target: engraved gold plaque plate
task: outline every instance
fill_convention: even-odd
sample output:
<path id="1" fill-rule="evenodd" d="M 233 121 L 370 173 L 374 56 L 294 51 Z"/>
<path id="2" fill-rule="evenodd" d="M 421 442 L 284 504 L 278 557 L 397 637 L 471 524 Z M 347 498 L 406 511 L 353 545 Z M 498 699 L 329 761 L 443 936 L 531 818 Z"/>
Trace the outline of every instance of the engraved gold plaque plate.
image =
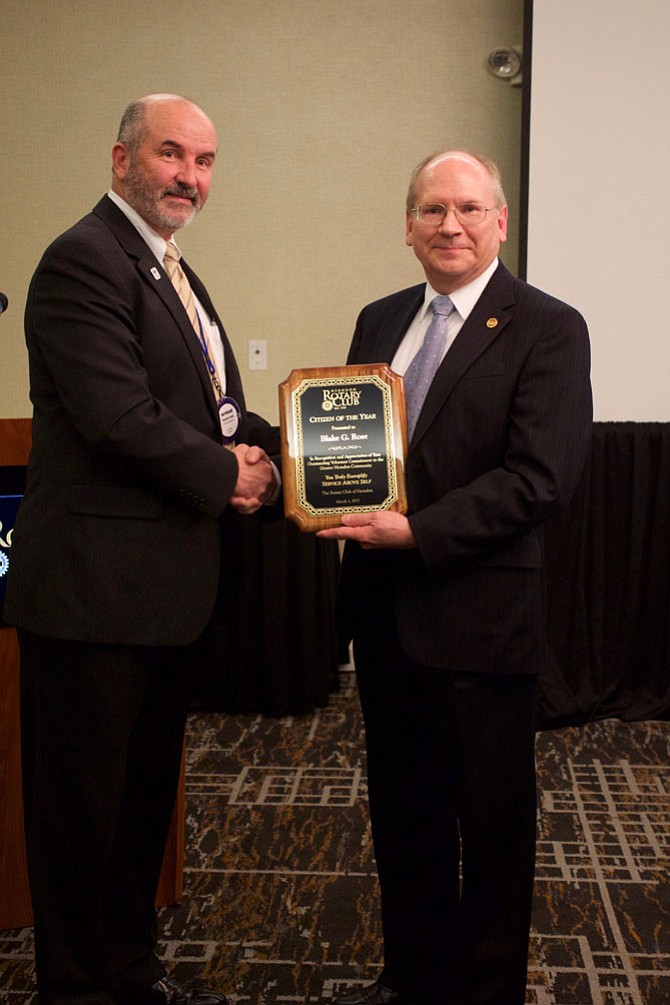
<path id="1" fill-rule="evenodd" d="M 407 448 L 407 432 L 403 380 L 385 364 L 373 364 L 293 370 L 286 381 L 279 385 L 279 401 L 282 459 L 282 472 L 285 512 L 303 531 L 314 531 L 338 525 L 343 514 L 390 510 L 406 513 L 405 459 Z"/>

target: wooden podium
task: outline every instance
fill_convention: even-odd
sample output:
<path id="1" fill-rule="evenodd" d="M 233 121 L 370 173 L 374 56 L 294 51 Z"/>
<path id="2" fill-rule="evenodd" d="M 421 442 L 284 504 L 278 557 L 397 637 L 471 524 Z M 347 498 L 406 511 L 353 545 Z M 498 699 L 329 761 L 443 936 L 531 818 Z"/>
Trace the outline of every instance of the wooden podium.
<path id="1" fill-rule="evenodd" d="M 0 625 L 0 929 L 24 927 L 33 924 L 26 863 L 22 810 L 19 729 L 19 649 L 15 629 Z M 182 768 L 176 804 L 165 853 L 157 898 L 157 905 L 165 905 L 181 900 L 183 888 L 184 823 L 185 796 L 184 791 L 184 761 L 182 757 Z M 26 464 L 31 444 L 31 423 L 29 419 L 1 419 L 0 424 L 0 466 L 21 466 Z"/>

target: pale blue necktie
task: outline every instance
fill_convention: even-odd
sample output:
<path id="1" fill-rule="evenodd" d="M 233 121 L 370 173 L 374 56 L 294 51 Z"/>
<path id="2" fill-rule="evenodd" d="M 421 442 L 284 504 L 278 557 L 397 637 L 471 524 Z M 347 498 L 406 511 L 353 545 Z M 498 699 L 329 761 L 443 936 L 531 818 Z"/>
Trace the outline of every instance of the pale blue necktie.
<path id="1" fill-rule="evenodd" d="M 404 377 L 404 383 L 408 428 L 408 436 L 410 440 L 412 436 L 427 393 L 443 355 L 447 335 L 448 319 L 454 307 L 448 295 L 434 297 L 431 303 L 433 315 L 422 344 L 406 370 Z"/>

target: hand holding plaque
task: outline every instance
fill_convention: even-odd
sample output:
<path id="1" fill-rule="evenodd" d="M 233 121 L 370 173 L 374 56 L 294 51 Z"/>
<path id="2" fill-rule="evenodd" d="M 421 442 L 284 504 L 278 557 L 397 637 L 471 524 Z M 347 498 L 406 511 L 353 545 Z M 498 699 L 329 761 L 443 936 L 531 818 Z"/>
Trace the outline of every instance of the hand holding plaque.
<path id="1" fill-rule="evenodd" d="M 407 508 L 404 459 L 407 447 L 407 432 L 402 378 L 384 364 L 294 370 L 279 387 L 283 490 L 286 516 L 296 522 L 302 531 L 314 531 L 338 525 L 344 514 L 391 510 L 404 513 Z"/>

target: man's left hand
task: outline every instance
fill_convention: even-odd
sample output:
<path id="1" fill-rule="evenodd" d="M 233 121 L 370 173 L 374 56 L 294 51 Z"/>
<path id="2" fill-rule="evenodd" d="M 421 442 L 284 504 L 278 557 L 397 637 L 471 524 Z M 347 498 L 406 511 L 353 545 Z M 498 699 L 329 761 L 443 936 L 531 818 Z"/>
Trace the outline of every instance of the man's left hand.
<path id="1" fill-rule="evenodd" d="M 416 542 L 407 517 L 394 511 L 376 511 L 371 513 L 361 514 L 348 514 L 343 516 L 340 526 L 323 530 L 317 533 L 317 537 L 339 540 L 351 540 L 359 542 L 364 549 L 385 548 L 407 549 L 416 547 Z"/>

